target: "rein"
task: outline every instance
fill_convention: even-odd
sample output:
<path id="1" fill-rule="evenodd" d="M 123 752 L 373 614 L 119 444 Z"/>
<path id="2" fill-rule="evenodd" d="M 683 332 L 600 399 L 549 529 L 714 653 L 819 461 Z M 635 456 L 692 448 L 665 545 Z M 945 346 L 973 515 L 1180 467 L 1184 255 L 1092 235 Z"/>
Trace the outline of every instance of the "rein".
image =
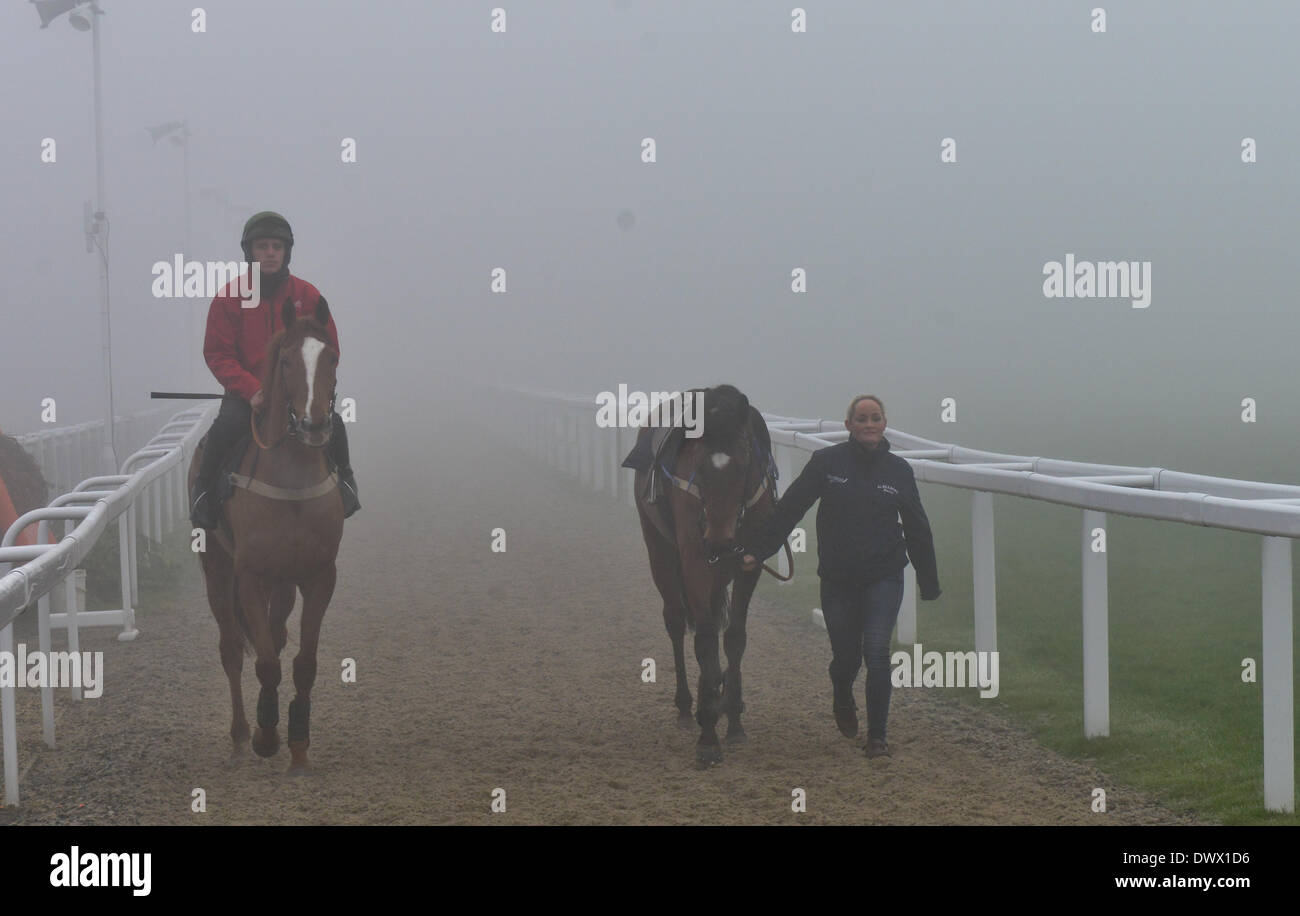
<path id="1" fill-rule="evenodd" d="M 279 447 L 290 435 L 309 448 L 321 449 L 327 447 L 331 438 L 327 436 L 325 442 L 320 445 L 314 445 L 303 440 L 299 432 L 299 422 L 290 396 L 286 394 L 286 409 L 287 417 L 285 431 L 273 445 L 268 446 L 262 441 L 257 428 L 258 415 L 256 411 L 250 412 L 250 429 L 254 440 L 261 450 L 267 451 Z M 336 399 L 336 391 L 332 392 L 326 416 L 326 425 L 332 425 L 333 415 Z M 283 367 L 280 367 L 280 384 L 287 389 L 283 376 Z"/>
<path id="2" fill-rule="evenodd" d="M 337 488 L 338 474 L 332 471 L 325 479 L 310 487 L 293 489 L 274 486 L 254 478 L 258 452 L 254 454 L 253 464 L 247 476 L 235 473 L 229 475 L 233 484 L 261 496 L 277 500 L 302 501 L 318 498 Z M 310 448 L 319 449 L 325 448 L 330 443 L 332 436 L 327 436 L 321 445 L 314 445 L 303 440 L 300 431 L 300 425 L 290 396 L 286 395 L 287 418 L 284 433 L 270 447 L 263 442 L 258 431 L 259 413 L 250 410 L 250 429 L 254 441 L 261 451 L 269 451 L 279 447 L 291 436 Z M 332 426 L 336 392 L 332 392 L 327 414 L 326 426 Z M 287 390 L 281 365 L 279 372 L 279 381 Z"/>
<path id="3" fill-rule="evenodd" d="M 794 572 L 794 567 L 792 553 L 788 540 L 782 544 L 786 554 L 789 567 L 791 571 L 789 576 L 782 576 L 765 562 L 761 565 L 761 569 L 780 581 L 789 581 L 793 578 Z"/>

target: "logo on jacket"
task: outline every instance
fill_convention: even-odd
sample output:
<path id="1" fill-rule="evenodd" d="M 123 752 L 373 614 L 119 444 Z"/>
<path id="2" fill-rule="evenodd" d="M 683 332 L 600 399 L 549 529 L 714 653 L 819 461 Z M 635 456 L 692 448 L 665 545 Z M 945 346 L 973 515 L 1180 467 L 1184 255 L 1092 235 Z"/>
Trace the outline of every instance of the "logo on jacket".
<path id="1" fill-rule="evenodd" d="M 848 482 L 848 477 L 841 477 L 828 474 L 827 477 L 829 483 L 844 484 Z"/>
<path id="2" fill-rule="evenodd" d="M 879 490 L 883 491 L 891 495 L 898 495 L 898 490 L 889 484 L 882 483 L 877 485 Z"/>

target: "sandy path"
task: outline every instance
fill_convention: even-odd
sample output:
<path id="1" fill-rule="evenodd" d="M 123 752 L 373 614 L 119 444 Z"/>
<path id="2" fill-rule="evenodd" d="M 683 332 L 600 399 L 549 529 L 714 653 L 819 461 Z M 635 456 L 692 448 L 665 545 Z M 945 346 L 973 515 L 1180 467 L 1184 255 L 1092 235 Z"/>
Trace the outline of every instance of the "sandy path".
<path id="1" fill-rule="evenodd" d="M 895 758 L 882 765 L 866 761 L 857 742 L 840 738 L 829 715 L 829 644 L 806 616 L 775 607 L 773 580 L 762 583 L 751 611 L 749 645 L 744 663 L 749 745 L 730 750 L 723 766 L 701 773 L 694 764 L 695 731 L 674 726 L 672 659 L 634 513 L 502 448 L 465 453 L 432 439 L 417 446 L 428 456 L 428 472 L 414 479 L 375 446 L 357 459 L 365 509 L 348 523 L 340 559 L 340 584 L 325 620 L 312 718 L 312 775 L 287 777 L 287 752 L 228 765 L 228 696 L 196 562 L 165 602 L 146 596 L 137 643 L 122 646 L 106 631 L 83 636 L 83 648 L 105 650 L 106 690 L 96 701 L 57 700 L 60 747 L 49 751 L 40 741 L 38 695 L 18 691 L 23 806 L 0 811 L 0 822 L 125 824 L 260 823 L 598 823 L 1165 824 L 1190 822 L 1085 766 L 1063 759 L 989 713 L 960 706 L 930 690 L 895 691 L 889 728 Z M 297 638 L 294 614 L 280 695 L 283 730 Z M 344 685 L 338 673 L 343 657 L 356 659 L 359 683 Z M 489 531 L 498 525 L 507 531 L 508 552 L 491 553 Z M 658 662 L 658 683 L 642 684 L 640 662 L 647 656 Z M 1107 789 L 1109 814 L 1090 813 L 1091 791 Z M 490 792 L 505 788 L 507 812 L 490 814 Z M 256 691 L 250 659 L 244 673 L 249 717 Z M 791 791 L 806 789 L 807 813 L 791 813 Z M 205 789 L 207 813 L 191 813 L 191 791 Z M 395 434 L 366 431 L 378 443 L 399 441 Z M 450 416 L 428 428 L 448 429 L 464 419 Z M 688 642 L 691 690 L 697 675 Z"/>

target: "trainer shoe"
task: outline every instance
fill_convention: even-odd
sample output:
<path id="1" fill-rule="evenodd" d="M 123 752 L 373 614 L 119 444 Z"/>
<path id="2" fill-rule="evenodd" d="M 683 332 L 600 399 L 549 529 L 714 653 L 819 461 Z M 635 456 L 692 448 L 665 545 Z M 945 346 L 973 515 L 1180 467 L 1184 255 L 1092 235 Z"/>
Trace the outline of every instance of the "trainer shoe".
<path id="1" fill-rule="evenodd" d="M 835 706 L 833 711 L 836 724 L 841 734 L 848 738 L 855 738 L 859 731 L 859 723 L 855 708 L 851 706 Z"/>
<path id="2" fill-rule="evenodd" d="M 868 738 L 865 748 L 866 758 L 871 759 L 881 757 L 892 757 L 890 749 L 885 739 L 881 738 Z"/>

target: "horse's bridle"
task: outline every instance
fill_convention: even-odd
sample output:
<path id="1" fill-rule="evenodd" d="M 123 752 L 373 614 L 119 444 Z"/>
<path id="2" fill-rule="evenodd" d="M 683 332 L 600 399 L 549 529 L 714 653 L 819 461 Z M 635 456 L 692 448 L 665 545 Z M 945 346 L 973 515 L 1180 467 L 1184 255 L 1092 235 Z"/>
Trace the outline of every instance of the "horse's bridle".
<path id="1" fill-rule="evenodd" d="M 309 448 L 320 449 L 327 447 L 332 437 L 332 426 L 336 395 L 336 389 L 332 391 L 324 425 L 327 432 L 323 443 L 315 445 L 303 439 L 301 430 L 302 424 L 293 406 L 291 397 L 286 393 L 287 422 L 285 431 L 273 445 L 268 446 L 262 442 L 258 433 L 256 413 L 250 413 L 250 426 L 254 440 L 261 450 L 271 450 L 280 446 L 288 437 L 293 437 Z M 281 386 L 288 392 L 288 386 L 284 374 L 284 366 L 282 363 L 278 368 Z"/>
<path id="2" fill-rule="evenodd" d="M 767 467 L 763 469 L 761 481 L 753 494 L 740 502 L 735 525 L 738 532 L 742 526 L 747 510 L 757 504 L 775 480 L 777 475 L 773 458 L 769 450 L 767 457 Z M 697 523 L 702 541 L 707 526 L 707 505 L 698 486 L 694 484 L 695 472 L 689 480 L 683 481 L 660 463 L 660 467 L 671 483 L 697 499 L 701 505 Z M 743 481 L 747 484 L 753 470 L 757 463 L 754 457 L 759 451 L 751 429 L 749 434 L 750 458 L 746 465 Z M 727 556 L 738 556 L 745 552 L 743 545 L 736 545 L 729 554 L 706 559 L 706 563 L 712 567 Z"/>

